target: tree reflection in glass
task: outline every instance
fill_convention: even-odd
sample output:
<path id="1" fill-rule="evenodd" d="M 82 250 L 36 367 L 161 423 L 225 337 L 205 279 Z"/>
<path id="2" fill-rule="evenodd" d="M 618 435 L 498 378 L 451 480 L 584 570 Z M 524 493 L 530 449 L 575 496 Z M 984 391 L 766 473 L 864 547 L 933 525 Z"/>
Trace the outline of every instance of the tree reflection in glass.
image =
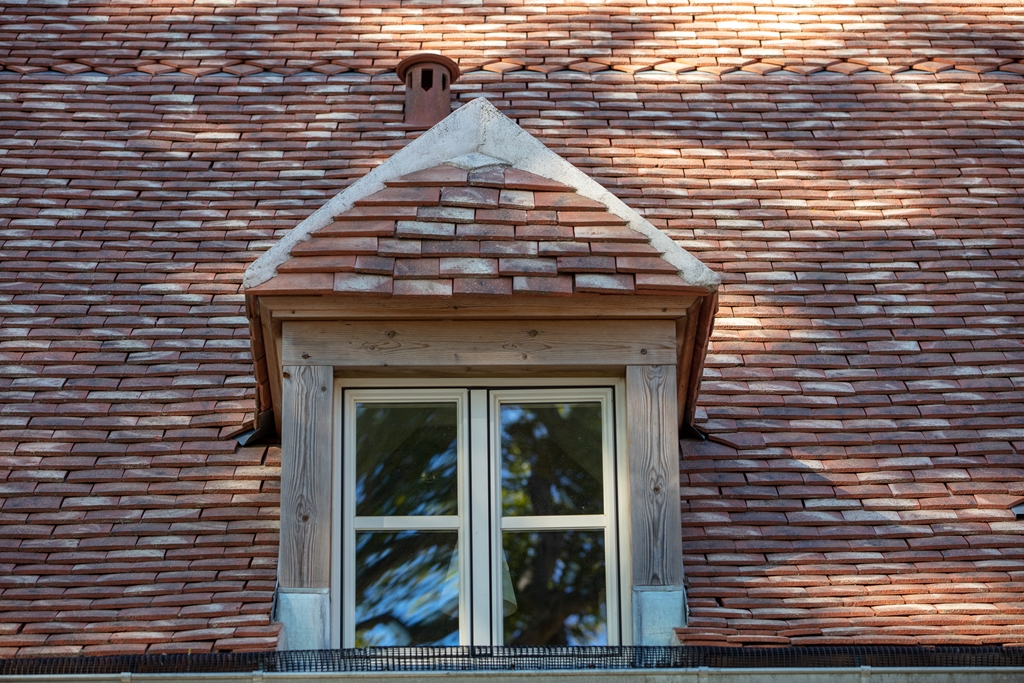
<path id="1" fill-rule="evenodd" d="M 535 516 L 577 514 L 601 514 L 603 510 L 603 446 L 600 402 L 588 403 L 525 403 L 501 405 L 502 506 L 504 516 Z"/>
<path id="2" fill-rule="evenodd" d="M 503 532 L 502 538 L 512 586 L 515 592 L 516 610 L 504 617 L 504 644 L 510 646 L 607 645 L 606 582 L 603 531 Z"/>
<path id="3" fill-rule="evenodd" d="M 459 644 L 459 604 L 457 532 L 400 531 L 394 532 L 357 533 L 356 538 L 356 568 L 355 647 L 392 646 L 454 646 Z"/>
<path id="4" fill-rule="evenodd" d="M 421 515 L 457 515 L 457 403 L 358 403 L 356 407 L 356 514 L 360 516 Z"/>

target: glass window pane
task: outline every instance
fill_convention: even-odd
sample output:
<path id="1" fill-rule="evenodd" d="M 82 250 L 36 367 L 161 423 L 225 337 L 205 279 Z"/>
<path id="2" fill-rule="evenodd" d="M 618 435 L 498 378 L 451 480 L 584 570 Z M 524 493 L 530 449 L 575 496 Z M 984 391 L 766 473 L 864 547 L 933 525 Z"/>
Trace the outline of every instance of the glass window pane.
<path id="1" fill-rule="evenodd" d="M 360 516 L 417 515 L 444 515 L 457 514 L 457 454 L 458 416 L 457 403 L 356 403 L 356 514 Z"/>
<path id="2" fill-rule="evenodd" d="M 501 405 L 502 506 L 504 516 L 580 514 L 601 514 L 603 510 L 603 448 L 601 403 L 518 403 Z"/>
<path id="3" fill-rule="evenodd" d="M 604 531 L 503 532 L 502 537 L 507 566 L 503 583 L 504 629 L 504 646 L 523 646 L 607 645 L 606 584 Z"/>
<path id="4" fill-rule="evenodd" d="M 356 538 L 355 647 L 390 646 L 455 646 L 459 644 L 459 597 L 457 532 L 433 532 L 403 531 L 387 533 L 357 533 Z"/>

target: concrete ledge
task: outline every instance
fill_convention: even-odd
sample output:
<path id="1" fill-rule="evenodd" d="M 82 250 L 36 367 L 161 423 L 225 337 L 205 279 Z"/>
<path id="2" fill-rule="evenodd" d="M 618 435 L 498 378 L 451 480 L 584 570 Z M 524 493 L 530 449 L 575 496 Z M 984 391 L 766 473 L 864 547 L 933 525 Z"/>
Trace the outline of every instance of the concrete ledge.
<path id="1" fill-rule="evenodd" d="M 680 670 L 597 670 L 575 671 L 472 672 L 340 673 L 274 673 L 254 672 L 223 674 L 123 674 L 23 676 L 0 676 L 0 683 L 42 683 L 47 680 L 71 683 L 150 683 L 195 681 L 202 683 L 340 683 L 353 680 L 377 683 L 407 683 L 418 680 L 444 680 L 450 683 L 513 683 L 520 680 L 535 683 L 582 683 L 586 681 L 609 683 L 624 681 L 639 683 L 709 683 L 713 681 L 724 683 L 1020 683 L 1024 678 L 1024 667 L 904 668 L 859 668 L 688 669 Z"/>

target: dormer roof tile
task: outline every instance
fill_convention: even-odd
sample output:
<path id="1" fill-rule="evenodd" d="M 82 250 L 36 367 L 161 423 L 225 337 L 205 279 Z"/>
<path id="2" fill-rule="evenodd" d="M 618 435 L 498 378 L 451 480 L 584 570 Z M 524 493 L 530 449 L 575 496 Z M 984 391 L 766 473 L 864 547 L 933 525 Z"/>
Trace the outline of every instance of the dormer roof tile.
<path id="1" fill-rule="evenodd" d="M 292 248 L 291 257 L 277 267 L 278 275 L 248 291 L 253 294 L 336 294 L 410 296 L 449 296 L 460 294 L 509 297 L 515 293 L 534 294 L 689 292 L 694 288 L 677 274 L 677 268 L 659 256 L 648 237 L 626 226 L 625 220 L 609 212 L 605 204 L 581 195 L 568 186 L 536 174 L 505 166 L 472 173 L 442 164 L 386 181 L 386 188 L 356 201 L 354 206 Z M 655 274 L 659 277 L 643 277 L 637 285 L 638 274 Z"/>
<path id="2" fill-rule="evenodd" d="M 312 295 L 452 296 L 471 291 L 479 295 L 510 296 L 519 293 L 554 293 L 597 292 L 708 295 L 717 289 L 720 278 L 625 204 L 490 105 L 480 97 L 460 109 L 325 204 L 250 266 L 244 279 L 248 296 L 302 293 Z M 436 285 L 394 286 L 396 278 L 426 280 L 431 268 L 394 263 L 392 257 L 415 258 L 479 259 L 513 257 L 520 260 L 511 271 L 497 263 L 481 272 L 470 269 L 438 272 Z M 517 283 L 479 285 L 459 279 L 528 278 Z M 634 273 L 659 274 L 640 288 Z M 524 260 L 568 257 L 530 267 Z M 648 257 L 641 269 L 635 261 L 619 262 L 619 257 Z M 308 287 L 302 292 L 302 276 Z"/>

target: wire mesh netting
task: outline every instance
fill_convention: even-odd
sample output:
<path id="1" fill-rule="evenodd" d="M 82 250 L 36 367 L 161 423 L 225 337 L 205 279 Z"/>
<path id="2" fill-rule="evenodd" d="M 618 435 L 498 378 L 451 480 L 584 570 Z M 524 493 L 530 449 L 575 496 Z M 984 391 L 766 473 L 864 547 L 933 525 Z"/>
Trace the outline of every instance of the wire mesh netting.
<path id="1" fill-rule="evenodd" d="M 88 657 L 16 658 L 0 660 L 0 675 L 35 675 L 145 673 L 312 672 L 513 671 L 726 668 L 893 667 L 1024 667 L 1024 648 L 978 647 L 819 646 L 778 648 L 712 647 L 522 647 L 467 647 L 370 648 L 360 649 L 237 653 L 142 655 Z"/>

